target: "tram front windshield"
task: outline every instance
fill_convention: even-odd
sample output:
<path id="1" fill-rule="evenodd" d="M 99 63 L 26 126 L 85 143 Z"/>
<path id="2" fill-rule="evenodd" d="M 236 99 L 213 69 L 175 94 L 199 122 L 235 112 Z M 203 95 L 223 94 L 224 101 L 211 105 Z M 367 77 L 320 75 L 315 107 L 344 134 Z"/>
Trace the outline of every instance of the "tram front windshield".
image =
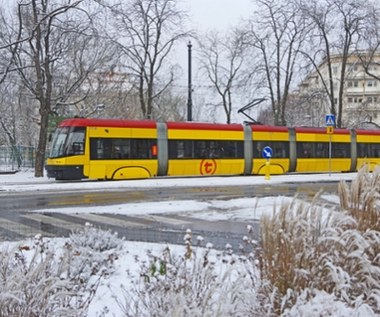
<path id="1" fill-rule="evenodd" d="M 50 158 L 54 158 L 67 156 L 80 155 L 84 153 L 85 128 L 81 127 L 61 127 L 56 130 L 53 136 L 51 147 L 49 155 Z"/>

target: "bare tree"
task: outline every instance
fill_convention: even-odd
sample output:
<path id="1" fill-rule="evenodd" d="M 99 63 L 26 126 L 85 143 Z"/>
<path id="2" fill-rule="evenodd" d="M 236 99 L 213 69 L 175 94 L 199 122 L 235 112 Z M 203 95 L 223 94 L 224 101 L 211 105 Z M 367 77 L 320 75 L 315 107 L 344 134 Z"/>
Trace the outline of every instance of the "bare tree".
<path id="1" fill-rule="evenodd" d="M 187 110 L 187 99 L 183 94 L 182 96 L 175 92 L 173 89 L 169 88 L 159 96 L 157 102 L 157 106 L 159 110 L 155 117 L 159 120 L 166 121 L 182 121 L 186 120 Z"/>
<path id="2" fill-rule="evenodd" d="M 92 68 L 97 57 L 93 52 L 84 53 L 91 37 L 85 32 L 90 30 L 88 15 L 80 6 L 84 0 L 73 1 L 69 0 L 62 1 L 48 0 L 32 0 L 28 2 L 18 3 L 18 23 L 22 33 L 22 38 L 27 40 L 20 43 L 15 57 L 13 61 L 20 77 L 31 98 L 35 99 L 38 112 L 39 135 L 36 154 L 35 177 L 42 177 L 47 141 L 49 115 L 68 102 L 73 103 L 69 99 L 78 89 Z"/>
<path id="3" fill-rule="evenodd" d="M 256 81 L 255 85 L 261 86 L 264 90 L 264 94 L 270 101 L 272 111 L 275 125 L 286 125 L 286 118 L 285 116 L 289 94 L 294 77 L 297 61 L 307 30 L 304 18 L 300 13 L 299 7 L 294 1 L 258 0 L 256 1 L 258 9 L 250 20 L 246 40 L 252 48 L 251 56 L 255 58 L 255 73 L 252 73 L 252 78 Z"/>
<path id="4" fill-rule="evenodd" d="M 330 113 L 336 115 L 337 119 L 336 123 L 337 127 L 342 127 L 343 99 L 348 58 L 353 53 L 353 49 L 358 41 L 361 33 L 362 33 L 369 16 L 369 9 L 367 1 L 361 0 L 324 0 L 316 2 L 304 1 L 301 6 L 303 12 L 310 20 L 315 27 L 313 28 L 314 32 L 310 34 L 308 38 L 311 44 L 307 51 L 303 51 L 303 53 L 314 67 L 329 98 L 330 108 Z M 328 70 L 327 74 L 320 71 L 320 63 L 325 63 Z M 339 55 L 340 65 L 339 70 L 333 56 Z M 333 86 L 339 82 L 337 89 Z M 313 54 L 308 53 L 313 51 Z"/>
<path id="5" fill-rule="evenodd" d="M 106 69 L 106 67 L 93 72 L 86 80 L 83 84 L 81 90 L 83 94 L 87 95 L 87 98 L 74 106 L 75 115 L 82 117 L 87 117 L 92 116 L 99 117 L 118 118 L 123 117 L 125 118 L 136 119 L 140 117 L 138 96 L 132 85 L 130 84 L 129 75 L 115 65 L 111 65 L 110 69 Z"/>
<path id="6" fill-rule="evenodd" d="M 380 67 L 379 59 L 380 51 L 380 6 L 377 1 L 376 4 L 369 4 L 370 6 L 368 14 L 368 18 L 366 22 L 366 27 L 360 35 L 360 40 L 357 44 L 355 53 L 357 54 L 366 73 L 369 76 L 380 81 L 380 77 L 376 71 L 373 71 L 378 67 Z"/>
<path id="7" fill-rule="evenodd" d="M 245 46 L 243 40 L 243 33 L 239 30 L 235 29 L 222 36 L 216 32 L 211 32 L 199 41 L 200 53 L 200 62 L 201 68 L 205 71 L 207 76 L 219 97 L 221 98 L 221 102 L 217 102 L 215 106 L 222 106 L 225 114 L 227 124 L 231 123 L 231 117 L 233 106 L 233 101 L 232 94 L 239 88 L 242 83 L 242 77 L 243 75 L 242 68 L 244 61 L 244 54 Z"/>
<path id="8" fill-rule="evenodd" d="M 169 87 L 173 80 L 174 75 L 169 58 L 175 43 L 190 34 L 184 30 L 183 24 L 185 17 L 185 13 L 178 9 L 174 0 L 134 0 L 127 2 L 122 2 L 115 4 L 105 0 L 96 0 L 103 6 L 109 9 L 112 15 L 112 21 L 113 31 L 109 31 L 107 36 L 117 45 L 124 55 L 128 71 L 138 90 L 141 111 L 144 118 L 152 118 L 154 104 L 156 99 Z M 161 74 L 161 85 L 155 85 L 160 74 Z"/>
<path id="9" fill-rule="evenodd" d="M 4 133 L 6 141 L 11 146 L 13 154 L 17 161 L 18 167 L 21 165 L 21 156 L 17 148 L 18 138 L 17 127 L 20 126 L 22 115 L 17 107 L 17 102 L 15 102 L 15 98 L 19 100 L 14 93 L 17 86 L 15 83 L 17 80 L 12 72 L 14 71 L 14 66 L 13 62 L 18 50 L 19 45 L 23 40 L 21 37 L 22 31 L 20 27 L 8 22 L 6 11 L 4 8 L 0 8 L 0 89 L 1 93 L 0 108 L 2 114 L 0 117 L 0 128 Z"/>

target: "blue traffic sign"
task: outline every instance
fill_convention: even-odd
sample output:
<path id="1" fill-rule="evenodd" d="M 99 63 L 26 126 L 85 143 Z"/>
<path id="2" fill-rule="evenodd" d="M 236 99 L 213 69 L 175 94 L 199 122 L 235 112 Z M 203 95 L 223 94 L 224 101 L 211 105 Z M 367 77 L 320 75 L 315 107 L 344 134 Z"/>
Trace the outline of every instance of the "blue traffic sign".
<path id="1" fill-rule="evenodd" d="M 265 146 L 262 151 L 262 157 L 268 159 L 272 158 L 273 154 L 273 152 L 271 148 L 272 147 L 266 146 Z"/>
<path id="2" fill-rule="evenodd" d="M 327 114 L 325 120 L 325 126 L 335 126 L 335 115 L 331 114 Z"/>

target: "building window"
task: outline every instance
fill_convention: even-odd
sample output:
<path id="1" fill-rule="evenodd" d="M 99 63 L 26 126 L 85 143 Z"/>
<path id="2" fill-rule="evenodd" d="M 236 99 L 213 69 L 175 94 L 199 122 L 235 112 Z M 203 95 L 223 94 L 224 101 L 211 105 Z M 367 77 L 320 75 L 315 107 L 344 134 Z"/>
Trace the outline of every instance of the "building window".
<path id="1" fill-rule="evenodd" d="M 339 67 L 335 66 L 333 68 L 333 73 L 336 74 L 338 73 L 338 68 Z"/>
<path id="2" fill-rule="evenodd" d="M 368 80 L 367 82 L 367 86 L 370 87 L 376 87 L 377 85 L 377 81 L 375 80 Z"/>
<path id="3" fill-rule="evenodd" d="M 348 97 L 348 103 L 352 103 L 353 102 L 353 98 L 352 97 Z"/>
<path id="4" fill-rule="evenodd" d="M 359 86 L 359 82 L 358 81 L 354 81 L 354 87 L 358 88 L 357 87 Z"/>
<path id="5" fill-rule="evenodd" d="M 367 101 L 368 103 L 372 103 L 373 102 L 373 98 L 371 97 L 367 97 Z"/>

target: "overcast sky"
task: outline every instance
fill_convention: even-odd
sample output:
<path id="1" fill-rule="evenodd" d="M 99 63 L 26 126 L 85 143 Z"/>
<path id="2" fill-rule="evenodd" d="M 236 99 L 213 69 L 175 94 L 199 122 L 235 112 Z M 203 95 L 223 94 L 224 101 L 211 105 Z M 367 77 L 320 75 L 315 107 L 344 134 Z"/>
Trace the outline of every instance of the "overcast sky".
<path id="1" fill-rule="evenodd" d="M 213 29 L 223 29 L 237 24 L 240 18 L 246 18 L 251 14 L 252 6 L 252 0 L 182 0 L 185 8 L 189 11 L 191 19 L 195 28 L 202 30 Z"/>
<path id="2" fill-rule="evenodd" d="M 238 25 L 241 19 L 247 18 L 253 14 L 254 5 L 252 0 L 180 0 L 178 3 L 179 7 L 188 13 L 190 22 L 189 28 L 197 31 L 200 36 L 206 32 L 212 30 L 223 32 L 230 28 Z M 178 64 L 183 68 L 183 76 L 177 79 L 178 93 L 187 93 L 187 89 L 188 79 L 187 75 L 188 69 L 188 56 L 187 39 L 185 43 L 181 42 L 175 49 L 175 54 Z M 198 47 L 195 40 L 191 40 L 193 45 L 192 72 L 193 94 L 193 105 L 206 102 L 198 96 L 203 96 L 206 91 L 202 90 L 202 86 L 209 83 L 198 78 L 198 63 L 196 56 Z M 193 120 L 204 120 L 206 119 L 197 117 L 196 111 L 193 111 Z M 222 117 L 219 121 L 226 121 L 223 113 Z M 240 114 L 241 120 L 245 120 Z"/>

